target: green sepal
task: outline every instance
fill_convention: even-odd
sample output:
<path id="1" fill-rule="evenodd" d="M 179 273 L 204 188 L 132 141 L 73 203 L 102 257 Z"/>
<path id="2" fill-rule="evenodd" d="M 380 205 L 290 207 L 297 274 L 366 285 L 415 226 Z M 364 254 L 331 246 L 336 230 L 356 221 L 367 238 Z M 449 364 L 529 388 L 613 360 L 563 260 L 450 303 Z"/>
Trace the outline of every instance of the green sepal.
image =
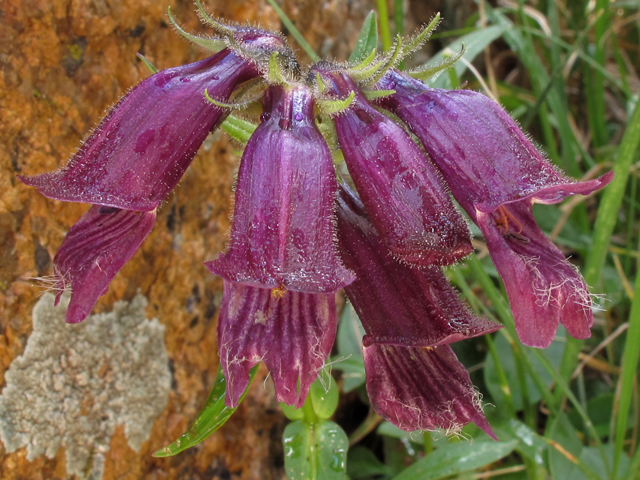
<path id="1" fill-rule="evenodd" d="M 175 441 L 169 445 L 153 453 L 153 457 L 167 457 L 175 455 L 189 448 L 198 444 L 204 440 L 210 435 L 224 425 L 237 408 L 230 408 L 225 405 L 226 387 L 226 381 L 220 366 L 211 391 L 207 399 L 203 408 L 193 423 L 186 432 Z M 249 385 L 240 398 L 239 403 L 244 399 L 249 387 L 254 379 L 259 365 L 255 365 L 249 372 L 250 378 Z"/>
<path id="2" fill-rule="evenodd" d="M 435 74 L 447 69 L 451 67 L 465 54 L 466 48 L 464 44 L 462 45 L 461 51 L 456 55 L 437 65 L 430 66 L 430 65 L 417 69 L 412 71 L 406 72 L 409 76 L 423 81 L 429 78 Z"/>
<path id="3" fill-rule="evenodd" d="M 410 41 L 405 47 L 402 55 L 404 59 L 406 57 L 421 47 L 424 42 L 428 41 L 434 31 L 440 23 L 440 13 L 438 12 L 427 26 L 414 37 Z"/>
<path id="4" fill-rule="evenodd" d="M 389 69 L 393 68 L 402 60 L 403 44 L 402 37 L 398 35 L 395 43 L 393 52 L 389 58 L 380 69 L 377 70 L 374 75 L 369 78 L 366 83 L 370 85 L 376 84 Z"/>
<path id="5" fill-rule="evenodd" d="M 285 85 L 289 84 L 289 83 L 283 74 L 279 64 L 277 60 L 279 53 L 276 51 L 271 54 L 269 60 L 268 81 L 272 84 Z"/>
<path id="6" fill-rule="evenodd" d="M 198 9 L 198 15 L 202 22 L 210 26 L 219 33 L 225 36 L 230 37 L 235 33 L 235 29 L 231 27 L 225 25 L 218 22 L 209 15 L 206 11 L 202 5 L 201 0 L 196 0 L 196 5 Z"/>
<path id="7" fill-rule="evenodd" d="M 322 113 L 327 116 L 331 116 L 335 114 L 345 110 L 350 107 L 355 97 L 355 91 L 352 91 L 349 96 L 345 99 L 341 100 L 333 100 L 315 99 Z"/>
<path id="8" fill-rule="evenodd" d="M 395 94 L 397 92 L 394 90 L 362 90 L 362 92 L 368 100 L 372 101 L 376 99 L 381 98 Z"/>
<path id="9" fill-rule="evenodd" d="M 182 29 L 177 23 L 171 12 L 171 8 L 167 7 L 167 14 L 170 21 L 174 28 L 184 37 L 191 42 L 215 53 L 219 52 L 227 47 L 226 42 L 222 39 L 198 37 L 198 36 L 191 34 Z"/>
<path id="10" fill-rule="evenodd" d="M 158 72 L 158 70 L 145 56 L 140 53 L 136 53 L 137 56 L 144 64 L 151 73 L 154 74 Z"/>
<path id="11" fill-rule="evenodd" d="M 204 94 L 207 100 L 211 103 L 221 108 L 226 109 L 240 110 L 245 108 L 251 104 L 262 98 L 261 96 L 249 99 L 241 102 L 237 102 L 229 103 L 221 102 L 212 98 L 208 93 L 208 89 L 205 89 Z"/>
<path id="12" fill-rule="evenodd" d="M 318 73 L 316 73 L 316 81 L 317 87 L 319 91 L 321 94 L 325 92 L 327 88 L 327 87 L 322 79 L 321 75 Z"/>

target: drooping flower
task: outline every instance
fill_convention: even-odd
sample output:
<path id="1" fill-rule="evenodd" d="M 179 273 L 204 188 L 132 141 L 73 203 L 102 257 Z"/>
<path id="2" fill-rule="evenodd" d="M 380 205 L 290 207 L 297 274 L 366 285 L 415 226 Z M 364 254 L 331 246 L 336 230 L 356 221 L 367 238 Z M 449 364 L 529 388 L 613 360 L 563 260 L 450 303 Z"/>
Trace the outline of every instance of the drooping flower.
<path id="1" fill-rule="evenodd" d="M 218 322 L 218 338 L 220 361 L 227 383 L 226 406 L 235 407 L 249 382 L 249 370 L 260 361 L 264 361 L 274 381 L 277 400 L 297 407 L 301 407 L 314 380 L 329 354 L 334 343 L 337 321 L 334 293 L 322 293 L 316 294 L 266 289 L 224 280 L 223 298 L 220 308 Z"/>
<path id="2" fill-rule="evenodd" d="M 366 333 L 363 339 L 363 349 L 369 398 L 378 413 L 404 430 L 431 430 L 438 428 L 453 431 L 472 421 L 494 438 L 492 431 L 482 412 L 480 401 L 466 371 L 448 345 L 453 342 L 493 332 L 500 328 L 499 324 L 473 316 L 460 300 L 438 267 L 409 265 L 394 258 L 369 220 L 359 199 L 344 185 L 339 190 L 337 217 L 340 246 L 345 264 L 356 273 L 357 279 L 344 290 L 356 310 Z"/>
<path id="3" fill-rule="evenodd" d="M 116 104 L 65 167 L 58 171 L 29 177 L 18 177 L 28 185 L 34 186 L 45 196 L 58 200 L 90 203 L 94 205 L 70 231 L 54 261 L 57 289 L 72 288 L 72 297 L 66 320 L 73 323 L 81 321 L 89 315 L 93 306 L 118 271 L 135 252 L 153 226 L 157 208 L 179 181 L 207 135 L 224 121 L 226 111 L 205 99 L 205 89 L 213 98 L 225 102 L 240 84 L 260 75 L 262 58 L 277 50 L 286 57 L 290 53 L 280 37 L 272 33 L 256 29 L 227 27 L 227 33 L 235 44 L 202 61 L 161 71 L 142 81 Z"/>
<path id="4" fill-rule="evenodd" d="M 73 293 L 66 314 L 66 322 L 71 323 L 79 323 L 87 317 L 100 296 L 108 291 L 108 286 L 115 275 L 134 254 L 153 227 L 156 217 L 156 211 L 138 212 L 102 206 L 94 205 L 68 232 L 54 259 L 54 268 L 56 279 L 54 289 L 58 291 L 56 302 L 57 306 L 63 291 L 70 287 Z"/>
<path id="5" fill-rule="evenodd" d="M 305 84 L 287 85 L 274 85 L 269 87 L 264 95 L 262 121 L 251 137 L 243 155 L 237 181 L 234 219 L 228 251 L 215 260 L 207 263 L 209 270 L 227 280 L 267 288 L 284 288 L 300 292 L 335 292 L 354 280 L 354 275 L 343 267 L 337 252 L 334 230 L 334 205 L 337 185 L 330 151 L 315 123 L 314 104 L 311 92 Z"/>
<path id="6" fill-rule="evenodd" d="M 396 92 L 379 100 L 380 105 L 396 114 L 422 142 L 431 159 L 442 173 L 455 198 L 480 228 L 487 242 L 492 259 L 504 282 L 514 315 L 518 334 L 525 345 L 544 347 L 550 345 L 559 322 L 565 326 L 571 335 L 577 338 L 588 338 L 593 320 L 588 287 L 561 252 L 539 229 L 532 215 L 532 203 L 554 204 L 573 194 L 587 195 L 603 187 L 612 180 L 612 172 L 594 180 L 578 182 L 567 178 L 546 160 L 528 139 L 515 122 L 500 106 L 482 94 L 464 90 L 450 91 L 430 88 L 405 74 L 390 70 L 378 84 L 378 88 Z"/>
<path id="7" fill-rule="evenodd" d="M 334 117 L 338 141 L 351 176 L 372 221 L 393 254 L 407 262 L 426 265 L 434 264 L 445 265 L 454 263 L 472 251 L 468 227 L 453 205 L 437 172 L 419 148 L 402 128 L 371 106 L 349 75 L 321 62 L 310 70 L 320 75 L 327 95 L 342 98 L 355 95 L 351 105 Z"/>
<path id="8" fill-rule="evenodd" d="M 178 183 L 207 135 L 221 124 L 226 116 L 225 110 L 208 102 L 204 95 L 205 88 L 213 98 L 225 102 L 238 85 L 259 75 L 258 64 L 227 47 L 218 53 L 202 61 L 157 72 L 144 80 L 126 94 L 109 112 L 66 166 L 59 171 L 28 177 L 18 177 L 28 185 L 35 186 L 42 195 L 58 200 L 90 203 L 130 210 L 153 211 Z M 270 33 L 252 29 L 237 34 L 243 45 L 256 48 L 279 47 L 283 44 L 280 38 Z"/>

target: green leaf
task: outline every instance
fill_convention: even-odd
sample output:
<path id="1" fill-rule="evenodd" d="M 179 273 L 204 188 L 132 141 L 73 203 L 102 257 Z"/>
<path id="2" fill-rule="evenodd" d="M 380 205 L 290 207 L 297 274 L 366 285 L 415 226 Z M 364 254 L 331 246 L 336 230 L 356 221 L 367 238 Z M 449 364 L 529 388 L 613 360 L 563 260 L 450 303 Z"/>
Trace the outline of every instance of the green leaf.
<path id="1" fill-rule="evenodd" d="M 493 427 L 496 435 L 503 441 L 510 440 L 520 440 L 515 449 L 522 457 L 526 458 L 544 467 L 544 454 L 548 446 L 544 439 L 539 436 L 536 432 L 526 425 L 518 420 L 512 418 L 505 424 Z"/>
<path id="2" fill-rule="evenodd" d="M 326 421 L 316 426 L 316 448 L 318 459 L 318 471 L 317 480 L 347 480 L 346 474 L 347 454 L 349 445 L 348 438 L 346 434 L 339 425 L 330 421 Z"/>
<path id="3" fill-rule="evenodd" d="M 230 408 L 225 405 L 226 387 L 226 381 L 220 366 L 212 389 L 203 408 L 196 419 L 187 431 L 173 443 L 153 453 L 153 457 L 166 457 L 175 455 L 190 447 L 197 445 L 218 429 L 223 426 L 235 411 L 235 408 Z M 241 397 L 240 402 L 244 399 L 245 395 L 255 376 L 258 366 L 258 364 L 250 370 L 250 378 L 249 385 Z"/>
<path id="4" fill-rule="evenodd" d="M 346 480 L 346 462 L 348 446 L 348 439 L 342 428 L 333 422 L 327 421 L 313 425 L 298 420 L 287 425 L 283 434 L 283 440 L 285 455 L 285 469 L 288 480 Z"/>
<path id="5" fill-rule="evenodd" d="M 365 372 L 361 340 L 363 335 L 363 331 L 356 313 L 351 304 L 347 304 L 343 310 L 340 319 L 337 335 L 336 342 L 338 353 L 338 358 L 332 359 L 333 367 L 343 372 L 342 378 L 343 380 L 342 390 L 346 393 L 354 390 L 365 383 Z"/>
<path id="6" fill-rule="evenodd" d="M 284 402 L 280 402 L 280 407 L 284 414 L 288 419 L 293 421 L 296 420 L 302 420 L 304 417 L 304 412 L 303 408 L 297 408 L 293 406 L 286 405 Z"/>
<path id="7" fill-rule="evenodd" d="M 295 421 L 287 425 L 283 433 L 283 442 L 285 458 L 285 469 L 288 480 L 305 480 L 313 478 L 311 453 L 312 441 L 312 426 L 301 421 Z"/>
<path id="8" fill-rule="evenodd" d="M 587 467 L 595 472 L 598 477 L 602 479 L 611 478 L 611 474 L 607 472 L 607 468 L 598 447 L 585 447 L 580 454 L 580 462 Z M 628 471 L 629 465 L 629 459 L 626 455 L 622 455 L 616 479 L 624 479 Z M 609 464 L 613 464 L 614 448 L 614 444 L 608 444 L 604 446 L 605 453 Z M 580 470 L 576 468 L 567 480 L 582 480 L 587 478 Z"/>
<path id="9" fill-rule="evenodd" d="M 565 452 L 564 454 L 556 448 L 549 448 L 549 461 L 550 471 L 552 478 L 568 479 L 574 470 L 577 470 L 576 464 L 568 459 L 566 453 L 570 454 L 577 459 L 581 455 L 583 447 L 576 430 L 564 413 L 560 413 L 553 422 L 549 432 L 549 436 L 556 444 L 560 445 Z"/>
<path id="10" fill-rule="evenodd" d="M 462 49 L 464 43 L 466 50 L 464 58 L 470 62 L 474 60 L 476 56 L 483 52 L 485 48 L 504 33 L 509 27 L 505 25 L 496 25 L 472 32 L 461 37 L 456 41 L 452 43 L 444 50 L 434 56 L 429 63 L 435 65 L 442 63 L 446 60 L 446 55 L 454 55 Z M 435 88 L 451 88 L 450 78 L 444 74 L 436 78 L 432 78 L 425 82 L 428 85 Z M 463 62 L 459 61 L 453 67 L 458 78 L 466 71 L 467 67 Z"/>
<path id="11" fill-rule="evenodd" d="M 349 63 L 356 63 L 362 60 L 372 51 L 378 47 L 378 33 L 376 12 L 371 10 L 364 21 L 353 50 L 349 58 Z"/>
<path id="12" fill-rule="evenodd" d="M 511 453 L 518 444 L 517 439 L 507 442 L 479 441 L 450 443 L 439 448 L 432 453 L 418 461 L 395 477 L 394 480 L 435 480 L 477 469 L 497 461 Z"/>
<path id="13" fill-rule="evenodd" d="M 516 410 L 522 410 L 524 406 L 513 349 L 504 335 L 497 335 L 494 342 L 497 354 L 511 390 L 513 405 Z M 502 391 L 494 358 L 489 355 L 486 359 L 486 364 L 483 370 L 485 382 L 493 400 L 498 407 L 505 405 L 505 393 Z M 553 366 L 559 367 L 566 337 L 566 329 L 560 327 L 554 341 L 543 353 L 550 361 Z M 554 380 L 539 361 L 534 357 L 529 349 L 524 348 L 523 351 L 527 356 L 533 368 L 543 382 L 548 388 Z M 527 386 L 530 403 L 536 403 L 543 397 L 532 378 L 527 374 Z"/>
<path id="14" fill-rule="evenodd" d="M 385 476 L 393 474 L 394 470 L 380 461 L 371 450 L 362 446 L 357 446 L 350 450 L 348 456 L 348 473 L 349 477 L 355 480 L 363 479 L 367 479 L 371 477 L 385 475 Z"/>

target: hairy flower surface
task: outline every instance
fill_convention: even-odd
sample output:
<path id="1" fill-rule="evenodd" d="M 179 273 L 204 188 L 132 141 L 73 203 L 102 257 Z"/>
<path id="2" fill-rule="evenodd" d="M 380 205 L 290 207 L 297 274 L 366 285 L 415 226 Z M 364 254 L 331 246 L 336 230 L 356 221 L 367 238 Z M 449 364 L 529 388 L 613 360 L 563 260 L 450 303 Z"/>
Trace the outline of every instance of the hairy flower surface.
<path id="1" fill-rule="evenodd" d="M 407 262 L 426 265 L 434 264 L 445 265 L 454 263 L 472 251 L 468 227 L 454 207 L 436 170 L 405 131 L 370 105 L 353 80 L 345 73 L 338 71 L 324 71 L 324 66 L 316 67 L 327 86 L 326 93 L 343 98 L 355 91 L 355 98 L 349 107 L 334 117 L 338 140 L 351 176 L 372 221 L 393 254 Z"/>
<path id="2" fill-rule="evenodd" d="M 560 202 L 567 196 L 578 194 L 587 195 L 603 187 L 611 181 L 613 172 L 594 180 L 578 182 L 567 178 L 546 160 L 528 139 L 515 122 L 499 105 L 480 93 L 463 90 L 450 91 L 430 88 L 404 74 L 391 70 L 378 84 L 379 88 L 396 90 L 394 94 L 380 100 L 380 104 L 400 117 L 422 142 L 430 157 L 440 170 L 456 199 L 482 231 L 494 263 L 504 282 L 514 315 L 518 334 L 525 345 L 545 347 L 551 344 L 559 322 L 576 338 L 588 338 L 593 320 L 589 290 L 580 274 L 574 269 L 561 252 L 539 229 L 532 215 L 532 203 L 550 204 Z"/>
<path id="3" fill-rule="evenodd" d="M 274 51 L 286 50 L 280 37 L 272 33 L 250 28 L 237 28 L 233 36 L 240 53 L 228 48 L 202 61 L 157 72 L 137 85 L 114 106 L 66 166 L 59 171 L 28 177 L 18 177 L 28 185 L 34 186 L 45 196 L 58 200 L 90 203 L 95 204 L 69 232 L 54 260 L 57 290 L 71 287 L 72 297 L 67 313 L 67 321 L 73 323 L 81 322 L 89 315 L 98 298 L 107 291 L 108 285 L 120 268 L 131 258 L 153 226 L 157 208 L 179 181 L 207 135 L 221 124 L 226 115 L 223 109 L 206 100 L 204 93 L 206 88 L 212 97 L 225 102 L 238 85 L 260 74 L 260 62 L 247 54 L 263 57 Z"/>
<path id="4" fill-rule="evenodd" d="M 210 270 L 228 280 L 266 288 L 285 288 L 301 292 L 335 292 L 354 280 L 354 275 L 342 266 L 335 244 L 334 223 L 334 204 L 337 185 L 330 151 L 315 124 L 314 105 L 311 92 L 305 84 L 284 87 L 277 85 L 269 87 L 264 96 L 262 122 L 251 137 L 243 155 L 237 181 L 235 211 L 229 248 L 220 258 L 206 264 Z"/>
<path id="5" fill-rule="evenodd" d="M 315 294 L 265 289 L 224 280 L 224 294 L 220 308 L 218 324 L 218 339 L 220 359 L 227 383 L 227 394 L 225 401 L 228 407 L 235 407 L 249 383 L 249 370 L 260 361 L 264 361 L 274 381 L 277 400 L 301 408 L 311 386 L 332 348 L 336 334 L 337 318 L 334 294 Z"/>
<path id="6" fill-rule="evenodd" d="M 208 102 L 204 96 L 205 88 L 215 98 L 225 102 L 238 84 L 258 75 L 257 67 L 230 50 L 226 49 L 202 61 L 161 71 L 145 79 L 114 106 L 67 165 L 57 172 L 46 173 L 31 177 L 21 177 L 22 181 L 37 188 L 45 196 L 58 200 L 82 202 L 138 211 L 149 211 L 158 207 L 182 177 L 206 136 L 225 119 L 224 110 Z"/>
<path id="7" fill-rule="evenodd" d="M 438 267 L 409 265 L 394 259 L 367 217 L 363 204 L 346 186 L 339 191 L 338 210 L 338 228 L 341 251 L 346 264 L 356 273 L 358 279 L 344 289 L 364 326 L 363 351 L 367 380 L 367 390 L 373 406 L 379 414 L 404 430 L 432 430 L 436 428 L 453 431 L 472 421 L 494 438 L 492 431 L 482 412 L 481 404 L 464 368 L 448 345 L 453 342 L 493 332 L 502 327 L 497 323 L 475 317 L 461 302 Z"/>

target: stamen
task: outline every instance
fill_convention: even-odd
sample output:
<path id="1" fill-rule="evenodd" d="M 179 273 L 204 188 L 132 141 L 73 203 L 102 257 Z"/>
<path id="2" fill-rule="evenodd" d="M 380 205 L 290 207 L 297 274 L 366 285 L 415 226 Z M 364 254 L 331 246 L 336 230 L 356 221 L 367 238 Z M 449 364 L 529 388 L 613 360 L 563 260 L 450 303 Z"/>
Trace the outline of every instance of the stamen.
<path id="1" fill-rule="evenodd" d="M 272 298 L 277 299 L 281 299 L 286 295 L 287 291 L 286 287 L 282 284 L 279 285 L 279 286 L 271 290 L 271 294 Z"/>
<path id="2" fill-rule="evenodd" d="M 496 209 L 496 211 L 500 216 L 495 220 L 496 226 L 503 232 L 501 232 L 504 237 L 510 237 L 528 243 L 529 239 L 521 234 L 523 228 L 521 224 L 514 215 L 510 213 L 508 209 L 503 204 Z M 512 222 L 518 231 L 509 231 L 509 222 Z"/>

